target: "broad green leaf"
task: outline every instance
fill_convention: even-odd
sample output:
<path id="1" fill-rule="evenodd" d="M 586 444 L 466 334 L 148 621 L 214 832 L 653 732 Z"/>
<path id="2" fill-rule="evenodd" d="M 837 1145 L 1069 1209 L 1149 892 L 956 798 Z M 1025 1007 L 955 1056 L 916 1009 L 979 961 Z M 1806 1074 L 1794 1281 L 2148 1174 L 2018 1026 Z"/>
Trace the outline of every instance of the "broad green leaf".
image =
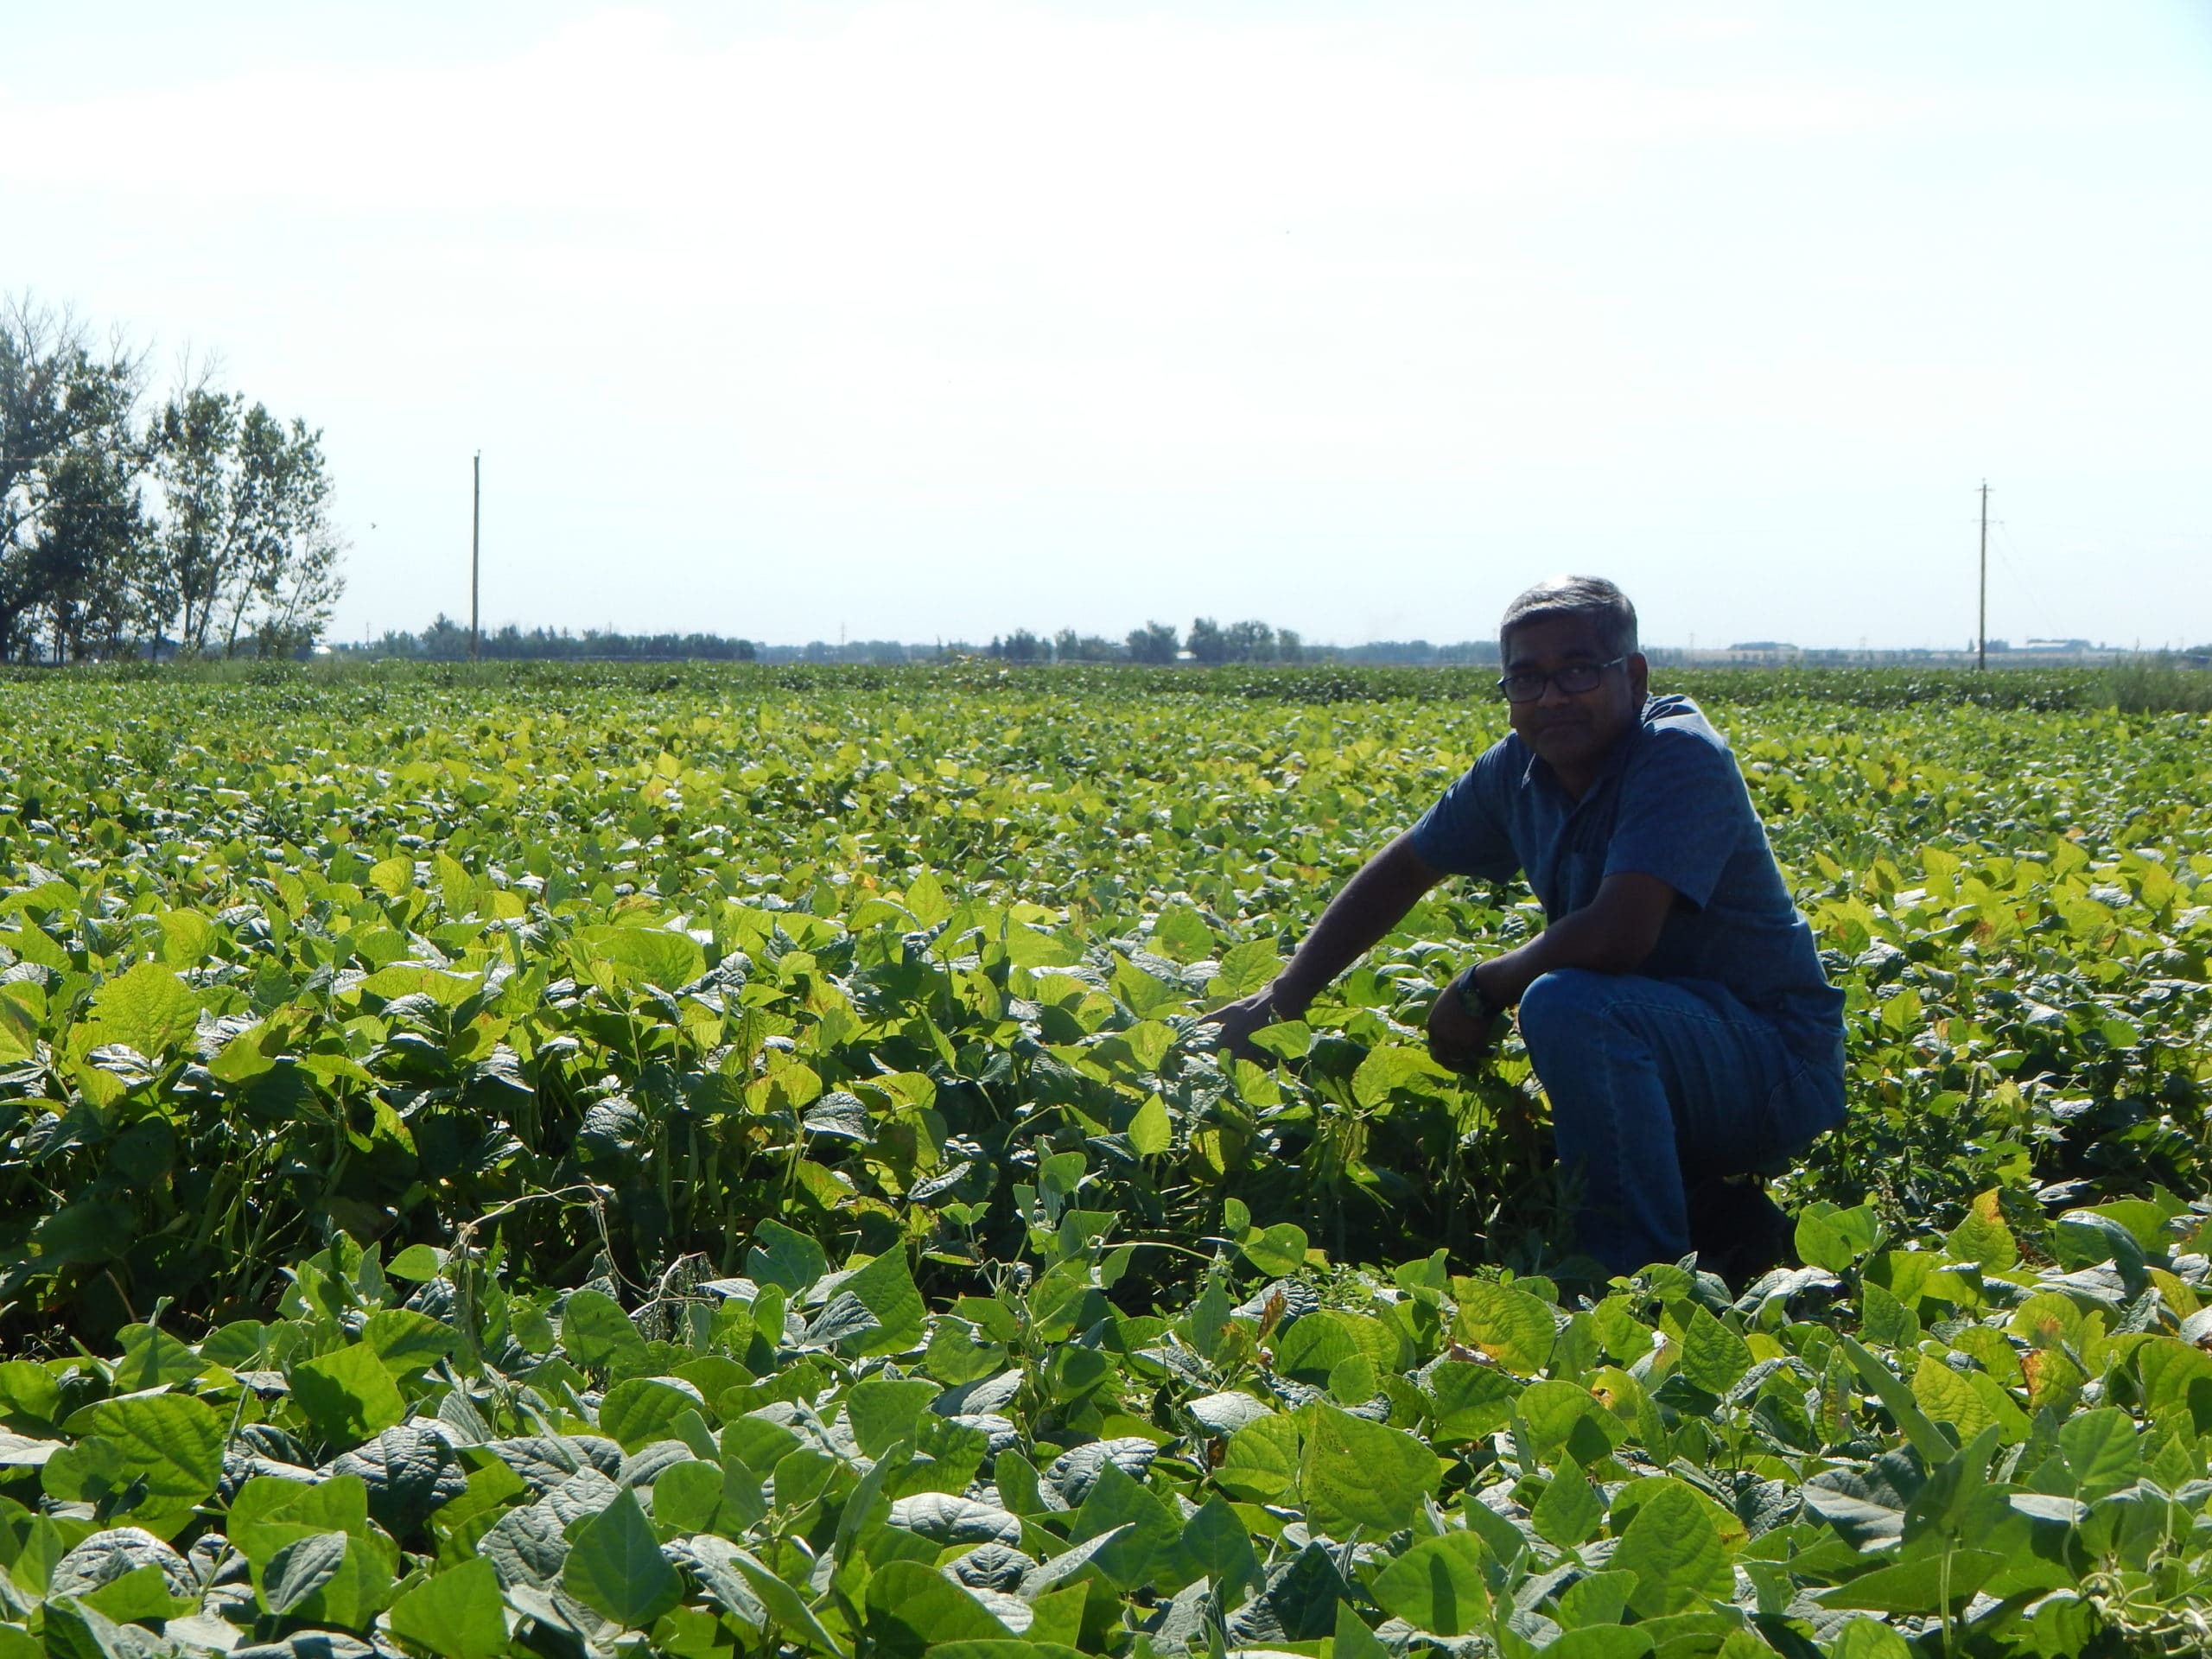
<path id="1" fill-rule="evenodd" d="M 1440 1441 L 1467 1441 L 1484 1438 L 1505 1427 L 1524 1384 L 1496 1366 L 1448 1361 L 1435 1365 L 1427 1374 L 1427 1384 L 1436 1414 L 1435 1438 Z"/>
<path id="2" fill-rule="evenodd" d="M 334 1444 L 354 1446 L 400 1421 L 406 1416 L 406 1406 L 391 1373 L 372 1347 L 356 1344 L 296 1364 L 290 1372 L 294 1397 L 318 1433 Z"/>
<path id="3" fill-rule="evenodd" d="M 655 1533 L 632 1491 L 623 1488 L 605 1509 L 580 1522 L 573 1531 L 571 1548 L 562 1572 L 562 1584 L 575 1599 L 625 1628 L 641 1630 L 679 1603 L 683 1586 L 676 1570 L 661 1554 Z"/>
<path id="4" fill-rule="evenodd" d="M 225 1421 L 206 1402 L 194 1397 L 168 1393 L 137 1393 L 97 1402 L 71 1416 L 68 1430 L 118 1449 L 129 1472 L 130 1487 L 141 1495 L 117 1512 L 118 1522 L 139 1525 L 163 1538 L 173 1535 L 190 1519 L 194 1507 L 212 1494 L 221 1474 Z"/>
<path id="5" fill-rule="evenodd" d="M 702 947 L 687 935 L 658 928 L 619 926 L 591 926 L 577 930 L 571 945 L 586 962 L 607 965 L 620 983 L 649 985 L 672 992 L 700 978 L 707 966 Z"/>
<path id="6" fill-rule="evenodd" d="M 1948 1241 L 1950 1254 L 1957 1260 L 1974 1262 L 1991 1270 L 2003 1271 L 2018 1262 L 2018 1246 L 2001 1217 L 1997 1192 L 1984 1192 L 1974 1199 L 1964 1219 L 1954 1230 Z"/>
<path id="7" fill-rule="evenodd" d="M 1370 1583 L 1373 1595 L 1384 1608 L 1426 1632 L 1451 1637 L 1467 1635 L 1478 1629 L 1488 1618 L 1490 1597 L 1484 1570 L 1488 1554 L 1479 1540 L 1465 1531 L 1454 1530 L 1421 1540 L 1383 1568 Z"/>
<path id="8" fill-rule="evenodd" d="M 1825 1200 L 1815 1202 L 1800 1213 L 1796 1223 L 1795 1243 L 1799 1255 L 1805 1262 L 1840 1274 L 1847 1271 L 1862 1257 L 1878 1248 L 1881 1230 L 1872 1206 L 1862 1205 L 1846 1211 Z"/>
<path id="9" fill-rule="evenodd" d="M 1459 1340 L 1481 1351 L 1518 1376 L 1534 1376 L 1550 1357 L 1556 1327 L 1552 1307 L 1528 1293 L 1483 1281 L 1461 1279 L 1452 1281 L 1458 1310 L 1452 1332 Z"/>
<path id="10" fill-rule="evenodd" d="M 1245 1425 L 1229 1438 L 1222 1459 L 1213 1473 L 1216 1483 L 1232 1497 L 1259 1503 L 1281 1503 L 1291 1500 L 1297 1491 L 1302 1439 L 1297 1421 L 1288 1414 L 1262 1416 Z"/>
<path id="11" fill-rule="evenodd" d="M 1356 1525 L 1372 1535 L 1409 1524 L 1440 1483 L 1444 1466 L 1441 1460 L 1414 1436 L 1324 1404 L 1306 1408 L 1298 1482 L 1311 1524 L 1337 1537 Z M 1239 1438 L 1263 1427 L 1264 1421 L 1240 1432 Z"/>
<path id="12" fill-rule="evenodd" d="M 2004 1564 L 2004 1556 L 1992 1552 L 1963 1548 L 1933 1552 L 1872 1570 L 1840 1586 L 1808 1592 L 1824 1606 L 1902 1614 L 1924 1614 L 1960 1610 Z"/>
<path id="13" fill-rule="evenodd" d="M 1726 1597 L 1732 1582 L 1727 1550 L 1694 1491 L 1671 1478 L 1658 1485 L 1639 1505 L 1623 1532 L 1609 1564 L 1611 1568 L 1637 1574 L 1629 1605 L 1644 1618 L 1688 1611 L 1709 1597 Z"/>
<path id="14" fill-rule="evenodd" d="M 385 1308 L 370 1314 L 361 1327 L 360 1338 L 396 1376 L 404 1376 L 428 1369 L 453 1351 L 460 1335 L 451 1325 L 410 1309 Z"/>
<path id="15" fill-rule="evenodd" d="M 1008 1640 L 1013 1634 L 974 1598 L 944 1575 L 915 1561 L 893 1560 L 869 1579 L 866 1593 L 865 1628 L 876 1652 L 890 1659 L 918 1659 L 928 1648 L 940 1643 Z"/>
<path id="16" fill-rule="evenodd" d="M 1294 1224 L 1281 1223 L 1248 1233 L 1240 1243 L 1240 1249 L 1247 1260 L 1263 1273 L 1280 1277 L 1296 1273 L 1305 1263 L 1307 1241 L 1305 1230 Z"/>
<path id="17" fill-rule="evenodd" d="M 499 1584 L 491 1561 L 479 1556 L 425 1580 L 391 1605 L 387 1616 L 394 1633 L 448 1659 L 492 1659 L 507 1647 L 507 1633 Z"/>
<path id="18" fill-rule="evenodd" d="M 119 976 L 105 981 L 94 994 L 90 1006 L 94 1043 L 125 1045 L 157 1063 L 184 1043 L 194 1031 L 200 1009 L 199 996 L 171 969 L 156 963 L 141 963 Z"/>
<path id="19" fill-rule="evenodd" d="M 1132 1118 L 1126 1132 L 1132 1147 L 1140 1156 L 1155 1156 L 1172 1150 L 1173 1141 L 1173 1124 L 1165 1104 L 1156 1094 L 1147 1099 Z"/>
<path id="20" fill-rule="evenodd" d="M 562 1344 L 569 1359 L 580 1365 L 607 1368 L 623 1363 L 629 1356 L 644 1352 L 645 1340 L 621 1307 L 604 1293 L 587 1287 L 573 1291 L 562 1305 L 560 1327 Z"/>
<path id="21" fill-rule="evenodd" d="M 1693 1309 L 1682 1336 L 1681 1351 L 1676 1370 L 1688 1381 L 1713 1395 L 1725 1395 L 1754 1363 L 1751 1350 L 1742 1338 L 1723 1325 L 1701 1305 Z"/>
<path id="22" fill-rule="evenodd" d="M 842 1345 L 843 1351 L 857 1356 L 897 1353 L 920 1346 L 925 1336 L 925 1310 L 902 1249 L 893 1249 L 868 1262 L 842 1284 L 841 1292 L 852 1295 L 876 1318 L 877 1327 Z"/>
<path id="23" fill-rule="evenodd" d="M 632 1377 L 613 1384 L 607 1390 L 600 1408 L 600 1429 L 629 1452 L 635 1452 L 654 1441 L 676 1438 L 676 1425 L 684 1413 L 696 1410 L 700 1402 L 696 1394 L 670 1380 L 658 1377 Z"/>
<path id="24" fill-rule="evenodd" d="M 1125 1591 L 1137 1588 L 1151 1580 L 1181 1538 L 1183 1525 L 1163 1501 L 1109 1460 L 1102 1465 L 1069 1530 L 1069 1541 L 1078 1544 L 1119 1529 L 1118 1535 L 1093 1558 L 1100 1570 Z"/>
<path id="25" fill-rule="evenodd" d="M 1563 1548 L 1581 1544 L 1593 1535 L 1605 1515 L 1605 1502 L 1579 1469 L 1570 1465 L 1555 1471 L 1530 1511 L 1530 1522 L 1540 1536 Z"/>

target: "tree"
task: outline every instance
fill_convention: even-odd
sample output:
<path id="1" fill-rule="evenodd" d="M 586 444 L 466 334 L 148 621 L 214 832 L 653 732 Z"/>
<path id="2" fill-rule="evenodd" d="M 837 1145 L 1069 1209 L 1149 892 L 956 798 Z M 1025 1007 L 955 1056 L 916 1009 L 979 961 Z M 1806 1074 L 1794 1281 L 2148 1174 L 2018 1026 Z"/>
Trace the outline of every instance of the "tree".
<path id="1" fill-rule="evenodd" d="M 1275 654 L 1275 637 L 1274 630 L 1263 621 L 1250 620 L 1233 623 L 1224 633 L 1224 660 L 1244 662 L 1262 662 L 1273 660 Z"/>
<path id="2" fill-rule="evenodd" d="M 1276 637 L 1278 656 L 1284 663 L 1297 663 L 1302 660 L 1303 650 L 1301 636 L 1294 630 L 1285 628 L 1278 631 Z"/>
<path id="3" fill-rule="evenodd" d="M 337 565 L 343 546 L 327 517 L 329 480 L 318 433 L 296 418 L 288 426 L 238 394 L 213 391 L 203 382 L 169 400 L 153 423 L 153 472 L 163 500 L 148 596 L 164 624 L 174 620 L 179 650 L 197 655 L 218 647 L 228 657 L 250 640 L 260 655 L 289 654 L 313 643 L 326 626 L 343 583 Z"/>
<path id="4" fill-rule="evenodd" d="M 1047 661 L 1050 653 L 1046 641 L 1026 627 L 1013 631 L 1002 639 L 995 637 L 985 653 L 1018 664 Z"/>
<path id="5" fill-rule="evenodd" d="M 132 458 L 111 448 L 82 447 L 70 448 L 53 467 L 30 560 L 40 606 L 49 619 L 56 662 L 126 652 L 140 618 L 135 568 L 143 556 L 144 522 Z"/>
<path id="6" fill-rule="evenodd" d="M 1126 644 L 1130 661 L 1142 664 L 1171 664 L 1176 660 L 1179 646 L 1176 631 L 1168 625 L 1153 621 L 1128 633 Z"/>
<path id="7" fill-rule="evenodd" d="M 1223 630 L 1211 617 L 1200 617 L 1192 621 L 1186 640 L 1187 647 L 1195 661 L 1205 664 L 1218 664 L 1228 660 L 1228 640 Z"/>
<path id="8" fill-rule="evenodd" d="M 24 625 L 54 600 L 50 582 L 75 568 L 99 545 L 124 503 L 119 491 L 137 475 L 142 459 L 131 427 L 141 386 L 141 365 L 117 339 L 99 353 L 74 319 L 22 299 L 0 300 L 0 658 L 29 646 Z M 73 516 L 56 542 L 54 518 L 63 512 Z M 82 606 L 82 592 L 67 604 Z"/>

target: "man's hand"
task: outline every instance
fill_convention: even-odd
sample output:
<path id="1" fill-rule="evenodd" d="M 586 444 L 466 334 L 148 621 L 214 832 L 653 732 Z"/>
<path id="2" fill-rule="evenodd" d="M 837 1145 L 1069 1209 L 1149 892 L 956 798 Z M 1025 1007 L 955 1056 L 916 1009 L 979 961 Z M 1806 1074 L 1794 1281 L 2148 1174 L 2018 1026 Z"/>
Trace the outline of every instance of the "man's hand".
<path id="1" fill-rule="evenodd" d="M 1461 1003 L 1455 980 L 1439 993 L 1431 1006 L 1427 1023 L 1429 1053 L 1439 1065 L 1464 1074 L 1475 1071 L 1490 1051 L 1493 1040 L 1492 1021 L 1478 1020 Z"/>
<path id="2" fill-rule="evenodd" d="M 1216 1047 L 1236 1058 L 1263 1065 L 1272 1058 L 1249 1041 L 1252 1033 L 1288 1017 L 1276 1008 L 1274 988 L 1271 986 L 1204 1015 L 1199 1023 L 1216 1027 Z"/>

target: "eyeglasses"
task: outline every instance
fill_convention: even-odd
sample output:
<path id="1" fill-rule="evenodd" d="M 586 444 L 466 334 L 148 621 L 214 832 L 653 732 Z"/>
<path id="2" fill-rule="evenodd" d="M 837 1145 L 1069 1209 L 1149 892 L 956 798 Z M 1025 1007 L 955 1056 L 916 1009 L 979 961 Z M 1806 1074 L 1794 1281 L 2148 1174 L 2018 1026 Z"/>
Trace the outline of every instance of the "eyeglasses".
<path id="1" fill-rule="evenodd" d="M 1563 695 L 1582 695 L 1595 690 L 1606 671 L 1626 662 L 1625 654 L 1602 664 L 1573 664 L 1549 672 L 1525 671 L 1506 674 L 1495 683 L 1508 702 L 1516 703 L 1533 702 L 1542 696 L 1548 685 L 1555 684 Z"/>

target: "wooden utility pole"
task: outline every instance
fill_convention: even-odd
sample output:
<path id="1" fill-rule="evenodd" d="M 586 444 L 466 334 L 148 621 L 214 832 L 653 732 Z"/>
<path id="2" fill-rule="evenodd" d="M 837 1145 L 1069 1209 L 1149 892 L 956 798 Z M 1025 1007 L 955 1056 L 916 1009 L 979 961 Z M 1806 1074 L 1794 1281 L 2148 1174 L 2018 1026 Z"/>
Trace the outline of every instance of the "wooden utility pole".
<path id="1" fill-rule="evenodd" d="M 480 450 L 474 456 L 472 516 L 472 550 L 470 655 L 472 662 L 479 661 L 480 645 Z"/>
<path id="2" fill-rule="evenodd" d="M 1989 487 L 1985 478 L 1980 490 L 1981 503 L 1980 550 L 1980 569 L 1977 646 L 1977 670 L 1986 670 L 1986 638 L 1987 506 Z"/>

